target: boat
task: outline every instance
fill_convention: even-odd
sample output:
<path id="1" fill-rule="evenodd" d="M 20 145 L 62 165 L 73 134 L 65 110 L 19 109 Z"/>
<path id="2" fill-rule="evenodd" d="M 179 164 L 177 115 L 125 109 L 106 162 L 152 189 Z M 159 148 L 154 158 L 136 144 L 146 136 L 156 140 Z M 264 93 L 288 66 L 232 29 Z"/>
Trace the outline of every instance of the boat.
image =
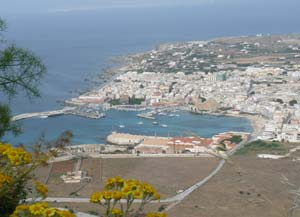
<path id="1" fill-rule="evenodd" d="M 138 122 L 138 125 L 143 125 L 143 122 Z"/>
<path id="2" fill-rule="evenodd" d="M 161 112 L 157 114 L 161 115 L 167 115 L 167 113 L 163 112 Z"/>
<path id="3" fill-rule="evenodd" d="M 154 121 L 153 124 L 154 125 L 158 125 L 158 122 Z"/>
<path id="4" fill-rule="evenodd" d="M 137 116 L 143 118 L 153 120 L 155 120 L 155 116 L 154 118 L 152 115 L 145 113 L 143 114 L 137 114 Z"/>
<path id="5" fill-rule="evenodd" d="M 120 128 L 125 128 L 125 125 L 119 125 Z"/>
<path id="6" fill-rule="evenodd" d="M 162 123 L 161 127 L 165 128 L 169 126 L 165 124 L 163 124 Z"/>
<path id="7" fill-rule="evenodd" d="M 174 117 L 176 115 L 174 114 L 169 114 L 169 117 Z"/>
<path id="8" fill-rule="evenodd" d="M 49 117 L 46 115 L 41 115 L 40 117 L 41 119 L 45 119 Z"/>

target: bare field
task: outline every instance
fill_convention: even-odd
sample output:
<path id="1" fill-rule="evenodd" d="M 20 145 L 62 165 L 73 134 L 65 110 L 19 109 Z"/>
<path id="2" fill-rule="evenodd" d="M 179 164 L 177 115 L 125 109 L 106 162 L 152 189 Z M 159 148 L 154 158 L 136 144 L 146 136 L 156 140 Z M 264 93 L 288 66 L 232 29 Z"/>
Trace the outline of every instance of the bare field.
<path id="1" fill-rule="evenodd" d="M 287 216 L 287 210 L 290 205 L 291 199 L 289 191 L 296 188 L 284 183 L 284 177 L 288 178 L 290 182 L 300 186 L 300 161 L 296 162 L 289 159 L 274 160 L 258 159 L 256 157 L 242 156 L 237 156 L 232 159 L 232 164 L 228 164 L 214 177 L 206 184 L 194 192 L 180 204 L 168 211 L 168 216 L 177 217 L 266 217 L 282 217 Z M 295 215 L 300 217 L 300 212 Z"/>
<path id="2" fill-rule="evenodd" d="M 273 55 L 263 55 L 254 57 L 236 58 L 234 59 L 237 63 L 242 64 L 251 64 L 251 63 L 253 64 L 259 62 L 264 62 L 269 63 L 276 62 L 280 63 L 280 61 L 276 60 L 283 55 L 276 54 L 278 55 L 275 54 L 271 54 Z"/>
<path id="3" fill-rule="evenodd" d="M 286 178 L 292 183 L 300 186 L 300 161 L 294 161 L 290 158 L 277 160 L 259 159 L 254 156 L 235 156 L 223 167 L 219 173 L 203 186 L 195 191 L 179 204 L 172 208 L 168 212 L 168 216 L 173 217 L 274 217 L 285 217 L 290 206 L 292 198 L 289 192 L 297 187 L 286 184 Z M 174 195 L 176 190 L 186 188 L 207 175 L 217 165 L 217 160 L 213 158 L 146 158 L 142 159 L 103 159 L 103 181 L 112 176 L 119 175 L 126 178 L 136 178 L 145 180 L 152 184 L 162 193 L 164 197 Z M 80 191 L 80 196 L 89 196 L 90 192 L 94 191 L 101 188 L 104 183 L 100 181 L 101 173 L 101 159 L 85 159 L 82 164 L 82 168 L 95 175 L 92 182 Z M 97 205 L 86 203 L 54 203 L 53 205 L 57 207 L 67 207 L 78 211 L 87 212 L 92 211 L 100 213 L 100 209 Z M 49 186 L 51 196 L 69 196 L 67 194 L 81 185 L 60 184 Z M 166 206 L 169 204 L 151 204 L 148 208 L 151 210 L 157 210 L 162 205 Z M 299 151 L 293 154 L 294 159 L 300 156 Z M 295 213 L 295 217 L 300 216 L 300 213 Z"/>
<path id="4" fill-rule="evenodd" d="M 47 184 L 49 188 L 49 196 L 64 197 L 70 196 L 71 192 L 77 192 L 79 197 L 89 197 L 92 192 L 102 189 L 105 182 L 109 177 L 113 177 L 118 175 L 124 178 L 137 179 L 149 182 L 151 184 L 161 193 L 163 198 L 175 195 L 177 190 L 184 190 L 205 177 L 217 166 L 218 160 L 214 158 L 205 158 L 198 157 L 194 158 L 146 158 L 102 159 L 85 159 L 82 161 L 81 170 L 84 170 L 88 172 L 88 176 L 92 176 L 92 181 L 87 184 L 66 184 L 59 180 L 59 176 L 56 177 L 54 173 L 50 175 L 50 180 Z M 40 172 L 40 176 L 46 176 L 41 173 Z M 44 172 L 49 171 L 45 169 Z"/>

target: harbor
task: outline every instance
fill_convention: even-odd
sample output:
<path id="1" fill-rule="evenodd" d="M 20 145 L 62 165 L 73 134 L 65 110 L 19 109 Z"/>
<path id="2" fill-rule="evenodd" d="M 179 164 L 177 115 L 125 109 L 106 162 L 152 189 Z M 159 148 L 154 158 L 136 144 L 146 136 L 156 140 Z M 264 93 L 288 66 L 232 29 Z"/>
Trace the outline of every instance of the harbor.
<path id="1" fill-rule="evenodd" d="M 49 118 L 31 118 L 18 120 L 23 127 L 23 133 L 16 137 L 9 135 L 4 139 L 9 140 L 14 144 L 18 144 L 22 143 L 29 146 L 37 141 L 41 137 L 41 132 L 45 135 L 45 139 L 50 140 L 56 139 L 63 131 L 67 130 L 72 131 L 74 136 L 72 140 L 72 144 L 105 144 L 107 136 L 114 131 L 122 133 L 128 133 L 136 135 L 158 136 L 162 137 L 189 136 L 197 135 L 203 137 L 210 137 L 221 132 L 234 131 L 252 132 L 251 122 L 246 119 L 237 117 L 219 117 L 208 115 L 196 115 L 186 111 L 180 111 L 166 115 L 154 115 L 157 120 L 143 119 L 137 116 L 138 112 L 127 112 L 115 110 L 106 110 L 104 118 L 96 119 L 87 118 L 76 115 L 60 115 Z M 171 118 L 170 114 L 175 114 Z"/>

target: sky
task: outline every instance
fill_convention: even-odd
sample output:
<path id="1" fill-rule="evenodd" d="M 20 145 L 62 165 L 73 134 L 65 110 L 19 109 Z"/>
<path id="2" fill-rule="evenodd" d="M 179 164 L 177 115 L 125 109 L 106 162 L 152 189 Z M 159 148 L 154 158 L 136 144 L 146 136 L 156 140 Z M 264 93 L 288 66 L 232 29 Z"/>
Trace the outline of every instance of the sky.
<path id="1" fill-rule="evenodd" d="M 233 5 L 254 3 L 265 2 L 282 2 L 285 4 L 289 2 L 297 2 L 297 0 L 256 0 L 0 0 L 0 14 L 4 15 L 9 14 L 34 13 L 45 13 L 66 12 L 84 10 L 94 10 L 103 8 L 107 8 L 146 7 L 161 7 L 170 6 L 193 5 L 203 5 L 207 4 L 214 5 L 226 4 Z"/>
<path id="2" fill-rule="evenodd" d="M 125 7 L 142 7 L 163 6 L 185 4 L 209 4 L 219 0 L 162 0 L 101 0 L 0 0 L 0 13 L 27 13 L 27 12 L 31 13 L 35 12 L 39 13 L 56 12 L 64 12 L 76 10 L 88 10 L 104 8 Z M 224 0 L 229 1 L 231 0 Z"/>
<path id="3" fill-rule="evenodd" d="M 248 5 L 253 6 L 257 6 L 269 8 L 281 6 L 286 7 L 300 7 L 300 0 L 0 0 L 0 16 L 11 15 L 15 15 L 27 13 L 52 13 L 67 12 L 89 10 L 96 10 L 106 8 L 121 8 L 144 7 L 158 7 L 190 5 L 195 5 L 199 6 L 208 4 L 214 6 L 214 5 L 218 6 L 222 5 L 227 6 L 239 6 L 243 8 Z"/>

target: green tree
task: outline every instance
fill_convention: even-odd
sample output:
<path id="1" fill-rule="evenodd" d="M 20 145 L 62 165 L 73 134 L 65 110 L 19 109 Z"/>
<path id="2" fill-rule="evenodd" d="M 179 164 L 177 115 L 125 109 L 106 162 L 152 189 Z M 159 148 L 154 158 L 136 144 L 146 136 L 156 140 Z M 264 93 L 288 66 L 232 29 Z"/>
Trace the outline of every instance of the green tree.
<path id="1" fill-rule="evenodd" d="M 293 106 L 298 103 L 297 100 L 293 99 L 294 100 L 289 101 L 289 105 L 292 106 Z"/>
<path id="2" fill-rule="evenodd" d="M 38 84 L 41 78 L 45 74 L 46 69 L 39 57 L 38 57 L 28 50 L 20 48 L 13 44 L 7 43 L 3 38 L 3 34 L 7 26 L 5 21 L 0 18 L 0 33 L 1 37 L 0 44 L 0 92 L 10 98 L 16 95 L 19 91 L 24 91 L 28 97 L 35 97 L 39 96 Z M 0 139 L 7 132 L 12 132 L 16 134 L 20 132 L 19 127 L 15 123 L 11 122 L 11 114 L 9 106 L 0 101 Z"/>

